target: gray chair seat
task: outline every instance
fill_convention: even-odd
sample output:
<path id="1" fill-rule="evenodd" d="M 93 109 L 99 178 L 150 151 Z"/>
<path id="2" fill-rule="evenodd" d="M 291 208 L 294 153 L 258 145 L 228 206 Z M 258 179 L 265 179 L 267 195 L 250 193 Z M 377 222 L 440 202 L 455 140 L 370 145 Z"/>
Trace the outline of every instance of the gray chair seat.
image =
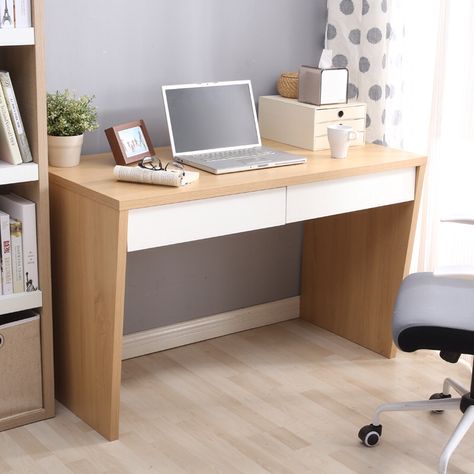
<path id="1" fill-rule="evenodd" d="M 394 310 L 393 319 L 393 339 L 400 349 L 407 352 L 411 352 L 421 349 L 427 349 L 466 354 L 474 354 L 474 281 L 440 277 L 436 277 L 431 273 L 416 273 L 407 277 L 401 285 Z"/>

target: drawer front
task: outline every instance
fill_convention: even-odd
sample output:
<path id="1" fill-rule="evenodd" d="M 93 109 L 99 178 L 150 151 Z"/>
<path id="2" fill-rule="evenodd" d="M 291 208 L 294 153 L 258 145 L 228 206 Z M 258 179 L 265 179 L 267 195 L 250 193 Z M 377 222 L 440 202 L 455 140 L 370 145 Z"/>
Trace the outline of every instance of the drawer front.
<path id="1" fill-rule="evenodd" d="M 281 225 L 285 225 L 286 188 L 274 189 L 167 205 L 131 210 L 128 217 L 128 252 L 231 234 Z"/>
<path id="2" fill-rule="evenodd" d="M 355 130 L 361 132 L 365 132 L 365 119 L 356 119 L 352 120 L 340 120 L 333 122 L 315 123 L 315 137 L 327 136 L 327 127 L 330 125 L 341 124 L 346 125 L 351 127 Z"/>
<path id="3" fill-rule="evenodd" d="M 313 148 L 315 151 L 320 150 L 325 150 L 330 149 L 329 141 L 327 136 L 315 136 Z M 365 144 L 365 131 L 360 131 L 362 132 L 358 132 L 356 139 L 349 142 L 349 146 L 357 146 Z"/>
<path id="4" fill-rule="evenodd" d="M 415 180 L 415 168 L 401 169 L 373 174 L 292 186 L 287 187 L 287 223 L 334 215 L 414 200 Z"/>
<path id="5" fill-rule="evenodd" d="M 336 108 L 324 109 L 315 109 L 315 119 L 316 123 L 327 122 L 332 122 L 336 121 L 341 120 L 365 119 L 366 115 L 366 105 L 348 106 L 345 104 L 341 104 L 341 106 Z"/>

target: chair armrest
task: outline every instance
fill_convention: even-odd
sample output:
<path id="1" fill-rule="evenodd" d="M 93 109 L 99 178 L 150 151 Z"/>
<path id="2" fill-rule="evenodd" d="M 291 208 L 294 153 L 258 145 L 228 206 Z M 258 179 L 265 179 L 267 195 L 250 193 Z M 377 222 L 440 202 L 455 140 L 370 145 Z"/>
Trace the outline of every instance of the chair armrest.
<path id="1" fill-rule="evenodd" d="M 437 277 L 459 278 L 462 279 L 474 280 L 474 265 L 464 265 L 460 266 L 446 266 L 438 267 L 434 270 L 433 275 Z"/>
<path id="2" fill-rule="evenodd" d="M 458 215 L 453 215 L 444 217 L 439 220 L 442 222 L 449 222 L 454 223 L 467 224 L 474 225 L 474 215 L 470 215 L 460 214 Z"/>

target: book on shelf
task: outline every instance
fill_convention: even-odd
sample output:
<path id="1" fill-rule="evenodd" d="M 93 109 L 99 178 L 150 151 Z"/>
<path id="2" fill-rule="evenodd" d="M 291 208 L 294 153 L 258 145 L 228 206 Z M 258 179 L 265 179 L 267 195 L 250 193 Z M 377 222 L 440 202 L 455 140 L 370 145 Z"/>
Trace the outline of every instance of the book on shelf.
<path id="1" fill-rule="evenodd" d="M 0 209 L 9 214 L 11 218 L 21 221 L 22 231 L 23 259 L 23 269 L 24 291 L 35 291 L 39 288 L 38 273 L 37 242 L 36 229 L 36 206 L 34 202 L 12 193 L 0 194 Z"/>
<path id="2" fill-rule="evenodd" d="M 14 165 L 19 164 L 23 162 L 12 122 L 8 108 L 5 96 L 3 92 L 3 88 L 0 87 L 0 159 Z"/>
<path id="3" fill-rule="evenodd" d="M 4 212 L 0 211 L 0 237 L 1 249 L 0 253 L 2 284 L 2 292 L 4 295 L 13 294 L 12 264 L 11 242 L 10 229 L 10 216 Z"/>
<path id="4" fill-rule="evenodd" d="M 14 0 L 14 23 L 16 28 L 28 28 L 32 26 L 31 17 L 31 0 Z"/>
<path id="5" fill-rule="evenodd" d="M 33 161 L 25 130 L 23 124 L 11 79 L 9 72 L 0 70 L 0 81 L 2 92 L 3 92 L 14 130 L 21 156 L 23 162 L 29 162 Z"/>
<path id="6" fill-rule="evenodd" d="M 2 10 L 3 12 L 0 18 L 1 18 L 1 28 L 12 28 L 15 26 L 14 23 L 14 0 L 5 0 L 1 2 L 3 7 Z"/>
<path id="7" fill-rule="evenodd" d="M 11 248 L 12 264 L 13 293 L 19 293 L 25 291 L 24 279 L 23 275 L 24 273 L 22 239 L 22 225 L 20 221 L 15 219 L 10 219 Z"/>

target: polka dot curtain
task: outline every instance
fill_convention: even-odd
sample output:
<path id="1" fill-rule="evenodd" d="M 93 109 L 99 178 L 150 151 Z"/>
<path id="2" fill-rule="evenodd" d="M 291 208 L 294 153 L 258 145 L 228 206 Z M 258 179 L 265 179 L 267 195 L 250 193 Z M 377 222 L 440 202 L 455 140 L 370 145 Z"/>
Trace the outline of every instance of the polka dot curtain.
<path id="1" fill-rule="evenodd" d="M 387 102 L 391 97 L 392 91 L 387 79 L 387 60 L 388 46 L 392 36 L 388 0 L 328 0 L 328 21 L 326 33 L 326 48 L 333 50 L 333 67 L 349 67 L 349 79 L 348 96 L 350 101 L 367 102 L 366 126 L 367 130 L 366 141 L 370 143 L 386 144 L 385 125 Z"/>

